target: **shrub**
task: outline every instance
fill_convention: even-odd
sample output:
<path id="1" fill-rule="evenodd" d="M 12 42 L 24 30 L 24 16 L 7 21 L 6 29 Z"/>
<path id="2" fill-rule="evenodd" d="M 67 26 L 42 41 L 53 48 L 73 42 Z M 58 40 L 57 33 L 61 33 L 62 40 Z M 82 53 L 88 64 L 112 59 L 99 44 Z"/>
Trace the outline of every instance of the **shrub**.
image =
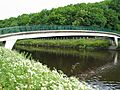
<path id="1" fill-rule="evenodd" d="M 79 80 L 74 77 L 68 77 L 64 74 L 63 73 L 59 73 L 55 70 L 53 70 L 51 71 L 47 66 L 43 65 L 39 62 L 36 62 L 32 60 L 27 59 L 20 54 L 16 52 L 10 51 L 6 49 L 0 47 L 0 88 L 4 90 L 94 90 L 84 82 L 80 82 Z"/>

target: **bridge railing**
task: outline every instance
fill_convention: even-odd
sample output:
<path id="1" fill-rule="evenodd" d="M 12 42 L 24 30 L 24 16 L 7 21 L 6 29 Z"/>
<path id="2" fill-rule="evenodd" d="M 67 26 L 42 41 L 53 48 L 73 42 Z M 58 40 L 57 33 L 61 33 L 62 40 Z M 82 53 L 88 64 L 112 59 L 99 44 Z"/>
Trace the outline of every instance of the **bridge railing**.
<path id="1" fill-rule="evenodd" d="M 30 26 L 20 26 L 10 27 L 4 28 L 0 28 L 0 34 L 3 35 L 1 34 L 15 33 L 20 32 L 35 31 L 50 30 L 85 30 L 96 31 L 111 32 L 115 33 L 120 34 L 120 32 L 119 31 L 102 28 L 99 28 L 90 26 L 86 27 L 88 26 L 72 26 L 68 25 L 66 26 L 52 25 L 32 25 Z"/>

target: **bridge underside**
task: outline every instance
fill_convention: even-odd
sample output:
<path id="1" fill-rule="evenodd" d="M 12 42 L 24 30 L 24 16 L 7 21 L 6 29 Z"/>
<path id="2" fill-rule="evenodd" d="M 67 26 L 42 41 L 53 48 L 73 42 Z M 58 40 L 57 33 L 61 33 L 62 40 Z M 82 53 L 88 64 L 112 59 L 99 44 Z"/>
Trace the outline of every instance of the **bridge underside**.
<path id="1" fill-rule="evenodd" d="M 64 30 L 56 31 L 52 30 L 54 31 L 40 31 L 34 32 L 36 31 L 32 32 L 27 32 L 17 33 L 6 35 L 0 36 L 0 41 L 6 41 L 5 46 L 5 48 L 10 49 L 12 49 L 15 43 L 18 39 L 26 39 L 33 38 L 48 37 L 55 37 L 60 36 L 58 37 L 63 36 L 89 36 L 87 37 L 92 36 L 98 37 L 97 36 L 101 37 L 105 37 L 114 38 L 115 44 L 117 48 L 118 44 L 118 38 L 120 38 L 118 35 L 109 33 L 101 32 L 96 32 L 86 31 L 88 32 L 84 31 L 86 32 L 79 30 L 75 31 L 74 29 L 73 31 L 69 30 L 71 31 L 67 30 L 68 31 Z"/>

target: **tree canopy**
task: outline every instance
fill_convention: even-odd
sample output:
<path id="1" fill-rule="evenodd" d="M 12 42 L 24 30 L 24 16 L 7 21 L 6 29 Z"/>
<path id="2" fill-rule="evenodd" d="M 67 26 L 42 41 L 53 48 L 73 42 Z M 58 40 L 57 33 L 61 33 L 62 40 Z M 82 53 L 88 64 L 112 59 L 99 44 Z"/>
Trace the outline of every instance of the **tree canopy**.
<path id="1" fill-rule="evenodd" d="M 87 3 L 89 4 L 83 3 L 73 5 L 73 4 L 64 7 L 54 8 L 50 10 L 46 10 L 46 9 L 41 11 L 41 12 L 30 14 L 24 14 L 17 17 L 12 17 L 8 19 L 2 20 L 0 20 L 0 28 L 7 27 L 17 26 L 34 25 L 42 24 L 43 25 L 65 25 L 82 26 L 88 26 L 101 27 L 116 30 L 120 30 L 120 0 L 105 0 L 105 1 L 94 3 Z"/>

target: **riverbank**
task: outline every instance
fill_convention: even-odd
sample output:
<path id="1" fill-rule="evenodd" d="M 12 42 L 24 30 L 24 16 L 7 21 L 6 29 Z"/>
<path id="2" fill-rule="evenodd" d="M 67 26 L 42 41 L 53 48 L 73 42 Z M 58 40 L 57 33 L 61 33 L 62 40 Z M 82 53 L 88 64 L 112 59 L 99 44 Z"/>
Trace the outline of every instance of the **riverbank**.
<path id="1" fill-rule="evenodd" d="M 38 90 L 36 89 L 45 90 L 93 90 L 83 82 L 79 82 L 79 80 L 73 77 L 68 77 L 64 74 L 63 73 L 59 73 L 55 70 L 53 70 L 51 71 L 47 66 L 43 65 L 39 62 L 36 62 L 32 60 L 27 59 L 20 54 L 16 52 L 10 51 L 6 49 L 0 47 L 0 89 L 9 90 L 7 89 L 12 90 L 31 90 L 33 89 Z"/>
<path id="2" fill-rule="evenodd" d="M 18 42 L 15 44 L 20 45 L 29 46 L 27 45 L 31 46 L 40 47 L 42 46 L 46 47 L 50 47 L 65 48 L 70 48 L 85 49 L 108 49 L 108 48 L 110 45 L 110 40 L 106 39 L 95 39 L 91 38 L 87 39 L 82 38 L 80 39 L 66 39 L 62 40 L 58 39 L 53 40 L 55 39 L 50 40 L 52 39 L 48 40 L 44 39 L 45 40 L 41 39 L 32 39 L 24 40 L 16 41 Z"/>

